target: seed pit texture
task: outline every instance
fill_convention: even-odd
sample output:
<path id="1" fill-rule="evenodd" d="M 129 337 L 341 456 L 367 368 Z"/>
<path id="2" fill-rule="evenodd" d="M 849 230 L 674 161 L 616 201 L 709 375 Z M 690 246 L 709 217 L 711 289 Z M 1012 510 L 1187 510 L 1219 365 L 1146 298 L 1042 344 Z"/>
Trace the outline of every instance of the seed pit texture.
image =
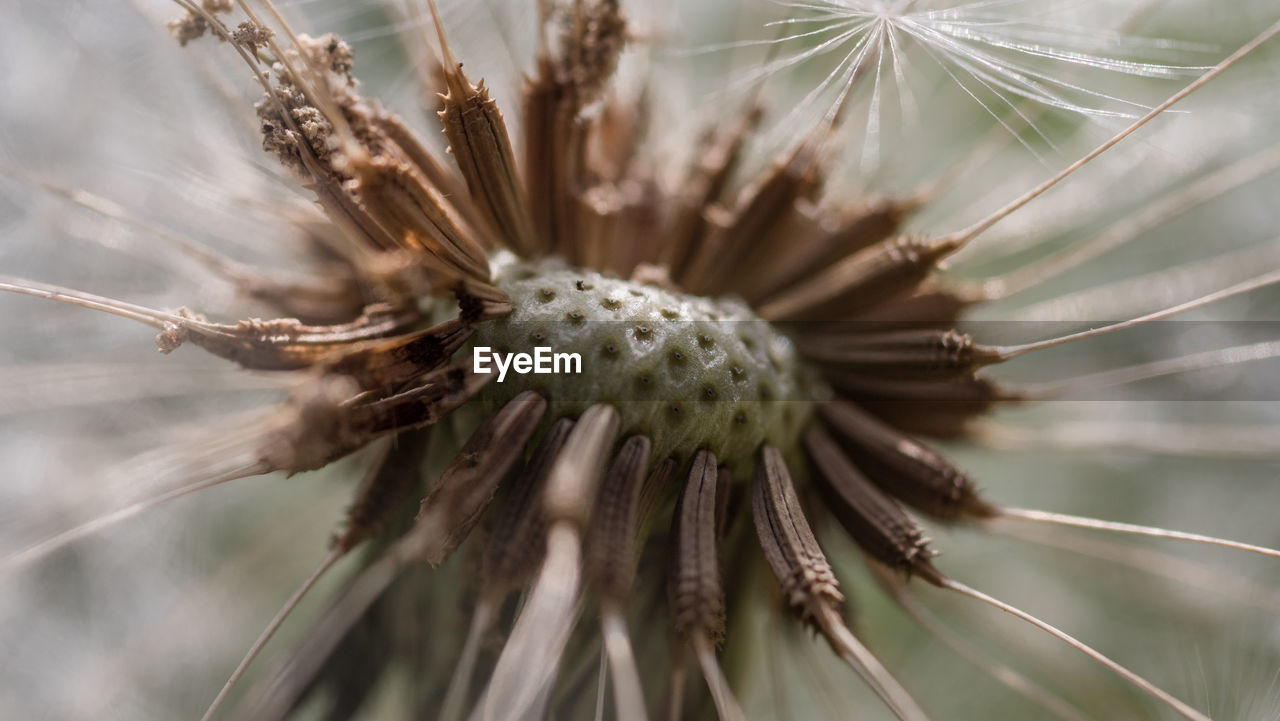
<path id="1" fill-rule="evenodd" d="M 579 353 L 582 358 L 582 374 L 508 375 L 503 383 L 491 383 L 482 393 L 482 400 L 496 407 L 527 389 L 541 390 L 551 405 L 547 418 L 575 417 L 595 403 L 611 403 L 620 411 L 623 434 L 644 434 L 653 440 L 653 457 L 686 460 L 702 448 L 714 452 L 739 478 L 749 470 L 756 450 L 763 442 L 785 449 L 796 447 L 801 431 L 811 416 L 814 401 L 826 396 L 826 389 L 802 364 L 792 342 L 733 299 L 708 299 L 565 266 L 561 261 L 516 262 L 503 257 L 494 263 L 494 282 L 511 297 L 515 310 L 508 316 L 479 326 L 470 344 L 528 352 L 531 339 L 557 353 Z M 470 357 L 469 345 L 458 356 Z"/>

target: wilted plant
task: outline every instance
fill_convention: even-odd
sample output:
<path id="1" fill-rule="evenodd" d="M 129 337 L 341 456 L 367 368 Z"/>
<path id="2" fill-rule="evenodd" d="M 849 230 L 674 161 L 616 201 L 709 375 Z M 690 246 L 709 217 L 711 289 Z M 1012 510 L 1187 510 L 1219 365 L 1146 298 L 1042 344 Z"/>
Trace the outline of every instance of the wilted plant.
<path id="1" fill-rule="evenodd" d="M 936 556 L 919 520 L 1063 544 L 1147 572 L 1214 578 L 1215 570 L 1076 535 L 1058 536 L 1038 526 L 1068 526 L 1280 555 L 1263 545 L 1001 504 L 999 494 L 985 493 L 933 443 L 1154 445 L 1141 425 L 1041 428 L 1034 436 L 989 419 L 995 411 L 1192 371 L 1265 362 L 1278 354 L 1272 337 L 1089 374 L 1080 370 L 1029 384 L 997 379 L 987 367 L 1144 328 L 1280 283 L 1273 245 L 1246 248 L 1053 302 L 1013 311 L 1014 320 L 1076 321 L 1069 327 L 966 321 L 984 306 L 1032 291 L 1185 212 L 1257 181 L 1280 165 L 1272 132 L 1235 159 L 1180 184 L 1155 182 L 1110 206 L 1099 200 L 1103 174 L 1075 196 L 1105 218 L 1082 217 L 1059 195 L 1072 226 L 1093 232 L 1049 252 L 1035 244 L 1055 237 L 1053 214 L 1043 212 L 1004 242 L 989 237 L 1052 192 L 1140 139 L 1132 136 L 1269 43 L 1280 22 L 1207 67 L 1132 57 L 1209 51 L 1127 36 L 1153 9 L 1129 9 L 1112 32 L 1072 31 L 1035 2 L 788 2 L 778 37 L 718 48 L 722 54 L 759 44 L 765 58 L 718 95 L 700 132 L 681 109 L 660 45 L 672 28 L 628 21 L 629 12 L 660 16 L 606 0 L 538 4 L 533 55 L 515 101 L 497 97 L 459 62 L 435 6 L 395 7 L 419 85 L 433 90 L 448 157 L 357 83 L 354 51 L 340 36 L 297 33 L 270 3 L 174 0 L 185 13 L 169 26 L 214 92 L 224 76 L 207 65 L 211 53 L 239 57 L 260 88 L 255 127 L 277 175 L 299 185 L 314 206 L 236 187 L 214 189 L 289 229 L 300 265 L 277 272 L 210 249 L 156 219 L 23 165 L 7 168 L 14 179 L 177 250 L 273 319 L 213 322 L 199 309 L 162 310 L 30 280 L 3 280 L 0 289 L 100 310 L 152 326 L 165 355 L 190 344 L 254 373 L 252 385 L 288 393 L 272 412 L 230 425 L 203 423 L 155 464 L 127 467 L 156 481 L 136 498 L 111 501 L 53 535 L 21 538 L 0 566 L 12 578 L 31 574 L 110 525 L 236 479 L 338 468 L 346 481 L 359 461 L 363 477 L 325 556 L 260 637 L 206 713 L 210 719 L 294 606 L 350 553 L 349 578 L 303 633 L 235 712 L 250 719 L 390 713 L 443 719 L 577 717 L 608 712 L 621 719 L 782 716 L 795 677 L 752 643 L 757 614 L 811 628 L 896 718 L 946 718 L 949 710 L 908 667 L 884 663 L 860 639 L 845 602 L 849 561 L 860 556 L 884 593 L 928 631 L 1042 712 L 1070 720 L 1139 707 L 1205 720 L 1206 710 L 1148 680 L 1124 660 L 964 582 Z M 937 622 L 915 598 L 928 585 L 1001 609 L 1100 665 L 1139 697 L 1054 689 Z M 1225 426 L 1165 424 L 1154 434 L 1174 451 L 1274 456 L 1269 429 L 1246 428 L 1229 444 L 1213 440 Z M 974 100 L 997 131 L 939 151 L 918 171 L 911 130 L 974 122 L 939 106 L 950 92 Z M 492 348 L 504 359 L 542 346 L 581 358 L 581 374 L 496 376 L 473 366 L 472 348 Z M 1071 156 L 1046 126 L 1064 116 L 1107 125 L 1110 138 Z M 782 72 L 829 55 L 836 58 L 790 102 L 767 102 Z M 1042 181 L 995 182 L 1011 147 L 1022 162 L 1070 156 Z M 979 281 L 939 271 L 968 252 L 979 267 L 987 256 L 1031 261 Z M 1110 88 L 1113 77 L 1177 81 L 1165 100 L 1128 99 Z M 981 177 L 999 201 L 957 210 L 947 198 Z M 397 673 L 409 673 L 411 691 L 390 710 L 375 706 Z M 850 160 L 863 188 L 840 187 L 841 158 Z M 769 692 L 743 691 L 766 668 L 776 675 Z M 871 192 L 887 175 L 919 181 Z M 228 117 L 247 114 L 231 93 Z"/>

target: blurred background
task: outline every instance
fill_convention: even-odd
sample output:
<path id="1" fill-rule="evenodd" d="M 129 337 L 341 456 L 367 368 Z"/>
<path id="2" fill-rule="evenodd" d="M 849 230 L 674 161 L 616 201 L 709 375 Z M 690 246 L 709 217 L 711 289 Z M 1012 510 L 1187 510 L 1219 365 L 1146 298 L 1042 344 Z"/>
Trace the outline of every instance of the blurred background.
<path id="1" fill-rule="evenodd" d="M 4 1 L 0 18 L 0 272 L 162 308 L 188 306 L 222 321 L 261 313 L 227 284 L 138 224 L 165 229 L 267 269 L 291 270 L 301 241 L 295 220 L 315 217 L 309 201 L 258 147 L 252 77 L 227 47 L 207 38 L 180 49 L 163 26 L 182 12 L 172 3 Z M 360 454 L 314 474 L 241 480 L 139 515 L 21 569 L 0 570 L 0 707 L 12 719 L 196 719 L 268 618 L 315 564 L 362 468 Z M 912 222 L 912 230 L 935 235 L 962 228 L 1071 162 L 1231 51 L 1280 17 L 1274 0 L 1131 2 L 1030 1 L 963 4 L 983 16 L 1017 18 L 1007 34 L 1038 53 L 997 46 L 989 52 L 1063 83 L 1071 108 L 1037 109 L 1036 130 L 1023 130 L 992 90 L 903 36 L 901 78 L 887 68 L 880 84 L 863 82 L 851 97 L 832 199 L 909 192 L 957 167 L 962 170 Z M 188 347 L 162 358 L 145 326 L 69 306 L 0 293 L 0 558 L 124 504 L 194 470 L 285 392 L 280 382 L 239 372 Z M 1076 396 L 997 414 L 978 441 L 943 445 L 997 502 L 1279 545 L 1280 367 L 1265 359 L 1105 389 L 1088 385 Z M 1280 562 L 1170 541 L 1011 525 L 1006 533 L 930 527 L 945 572 L 1067 629 L 1218 720 L 1280 720 Z M 647 76 L 654 115 L 649 144 L 658 157 L 688 157 L 702 129 L 759 92 L 770 111 L 743 178 L 819 120 L 843 85 L 813 96 L 852 45 L 788 64 L 832 36 L 774 40 L 819 29 L 824 21 L 767 25 L 870 6 L 819 3 L 810 11 L 766 1 L 631 2 L 636 43 L 619 76 L 626 92 L 637 92 Z M 1109 229 L 1211 174 L 1280 147 L 1280 43 L 1273 43 L 955 257 L 950 272 L 975 281 L 1001 274 Z M 1276 174 L 1262 174 L 1239 187 L 1158 222 L 1118 249 L 975 313 L 972 330 L 1011 342 L 1154 310 L 1280 267 Z M 1035 719 L 1047 714 L 919 628 L 881 593 L 842 534 L 818 530 L 844 581 L 856 629 L 936 719 Z M 750 718 L 890 718 L 821 644 L 758 606 L 731 618 L 730 671 Z M 1173 718 L 1119 680 L 1043 634 L 960 598 L 913 586 L 918 600 L 971 645 L 1028 675 L 1097 719 Z M 1185 322 L 1077 343 L 1013 362 L 998 375 L 1034 384 L 1279 337 L 1276 292 L 1264 291 L 1198 310 Z M 440 144 L 420 78 L 427 27 L 398 3 L 318 1 L 280 3 L 299 30 L 339 33 L 354 46 L 361 87 Z M 483 76 L 515 127 L 519 81 L 535 46 L 533 1 L 441 2 L 455 52 L 473 79 Z M 350 571 L 346 565 L 320 584 L 254 668 L 260 674 L 296 639 Z M 85 191 L 124 210 L 136 223 L 112 221 L 61 196 L 65 189 Z M 1127 75 L 1095 62 L 1066 62 L 1064 53 L 1144 62 Z M 441 654 L 456 653 L 456 629 L 442 629 L 436 639 Z M 393 693 L 363 717 L 395 718 Z M 1127 41 L 1105 32 L 1128 22 Z M 922 11 L 963 5 L 921 1 Z M 1017 132 L 1000 130 L 988 107 Z"/>

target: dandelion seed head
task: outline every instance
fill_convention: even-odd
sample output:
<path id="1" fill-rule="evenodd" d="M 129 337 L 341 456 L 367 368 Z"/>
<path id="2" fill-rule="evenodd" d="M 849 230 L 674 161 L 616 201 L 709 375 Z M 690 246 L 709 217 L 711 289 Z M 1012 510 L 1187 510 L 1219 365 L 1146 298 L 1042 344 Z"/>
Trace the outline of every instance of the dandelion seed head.
<path id="1" fill-rule="evenodd" d="M 757 94 L 773 136 L 755 134 L 751 102 L 690 101 L 702 65 L 661 56 L 681 22 L 633 21 L 629 50 L 604 52 L 560 77 L 583 101 L 550 144 L 520 101 L 538 49 L 534 4 L 441 3 L 446 34 L 470 84 L 490 88 L 466 113 L 497 103 L 511 139 L 510 163 L 493 163 L 475 127 L 450 126 L 451 160 L 420 106 L 439 110 L 436 40 L 423 7 L 311 3 L 285 9 L 299 33 L 339 32 L 356 51 L 299 78 L 279 63 L 271 81 L 315 85 L 317 97 L 283 91 L 292 128 L 268 131 L 287 168 L 259 149 L 251 105 L 261 94 L 230 47 L 180 27 L 189 47 L 159 43 L 163 22 L 115 37 L 136 75 L 87 64 L 108 32 L 84 33 L 47 51 L 59 103 L 96 99 L 97 118 L 3 119 L 6 134 L 49 141 L 4 150 L 3 162 L 121 206 L 115 214 L 6 172 L 5 191 L 22 210 L 4 270 L 168 312 L 186 305 L 206 319 L 180 327 L 189 342 L 158 359 L 149 330 L 73 308 L 32 311 L 28 299 L 0 298 L 18 372 L 0 394 L 25 406 L 5 414 L 4 458 L 22 479 L 0 489 L 37 531 L 0 519 L 7 551 L 219 468 L 258 463 L 290 472 L 332 463 L 319 474 L 274 475 L 199 492 L 56 552 L 7 593 L 0 611 L 30 667 L 11 675 L 70 717 L 93 717 L 116 702 L 133 718 L 188 716 L 198 711 L 281 598 L 274 579 L 310 573 L 345 506 L 378 508 L 358 479 L 396 486 L 365 550 L 342 562 L 266 651 L 278 659 L 349 628 L 318 611 L 332 601 L 355 629 L 327 672 L 349 678 L 384 668 L 415 678 L 409 693 L 393 681 L 354 703 L 370 714 L 422 713 L 447 695 L 473 608 L 492 603 L 461 704 L 495 716 L 543 706 L 564 717 L 594 713 L 596 677 L 610 679 L 600 698 L 635 712 L 622 689 L 634 681 L 653 713 L 673 670 L 685 669 L 686 712 L 832 714 L 882 703 L 912 716 L 893 679 L 863 668 L 868 687 L 850 683 L 840 638 L 840 595 L 873 621 L 855 629 L 924 707 L 980 717 L 1040 715 L 1042 706 L 961 670 L 933 639 L 904 625 L 859 558 L 911 570 L 913 596 L 941 569 L 991 588 L 1088 640 L 1128 637 L 1126 623 L 1156 635 L 1182 621 L 1210 627 L 1222 607 L 1257 594 L 1209 554 L 1174 550 L 1151 568 L 1219 571 L 1237 595 L 1205 601 L 1203 579 L 1163 593 L 1126 554 L 1141 545 L 1088 546 L 1091 562 L 970 531 L 984 525 L 925 520 L 944 555 L 931 561 L 917 518 L 952 515 L 978 478 L 985 498 L 1223 532 L 1267 527 L 1265 441 L 1191 429 L 1182 450 L 1232 447 L 1255 460 L 1162 465 L 1104 453 L 1100 417 L 1118 423 L 1112 446 L 1143 441 L 1137 418 L 1172 419 L 1124 388 L 1125 403 L 1012 407 L 994 417 L 1076 450 L 1017 455 L 1027 436 L 981 435 L 953 399 L 872 398 L 922 374 L 973 373 L 946 364 L 986 357 L 957 338 L 952 281 L 1000 273 L 1137 214 L 1145 197 L 1171 194 L 1224 158 L 1221 150 L 1266 144 L 1269 125 L 1243 110 L 1230 128 L 1184 115 L 1116 150 L 977 244 L 991 266 L 937 269 L 929 239 L 983 217 L 1045 177 L 1026 152 L 1061 167 L 1165 96 L 1180 76 L 1219 59 L 1194 32 L 1132 37 L 1058 3 L 846 2 L 786 3 L 783 29 L 803 49 L 765 61 L 760 81 L 825 41 L 808 30 L 856 31 L 811 58 L 834 64 L 794 84 L 795 103 L 775 81 Z M 619 397 L 644 369 L 639 350 L 618 371 L 556 386 L 487 384 L 448 362 L 480 343 L 524 343 L 532 325 L 559 319 L 584 277 L 605 292 L 584 322 L 627 310 L 626 348 L 712 345 L 748 353 L 730 327 L 761 322 L 757 375 L 788 384 L 820 375 L 789 420 L 756 408 L 749 440 L 722 444 L 734 367 L 704 363 L 662 389 L 692 406 L 718 401 L 691 421 L 692 435 L 626 409 Z M 1251 278 L 1269 256 L 1244 236 L 1265 203 L 1236 200 L 1240 215 L 1206 212 L 1208 231 L 1169 217 L 1111 255 L 1000 305 L 1014 319 L 1032 300 L 1070 320 L 1131 301 L 1165 308 Z M 1066 660 L 1053 638 L 1015 632 L 1001 651 L 999 622 L 940 598 L 935 606 L 970 640 L 1095 714 L 1150 708 L 1097 668 Z M 1222 347 L 1212 364 L 1228 379 L 1180 386 L 1216 397 L 1245 382 L 1267 395 L 1262 353 L 1223 328 L 1144 344 L 1103 339 L 1073 360 L 1036 352 L 1031 370 L 1062 378 Z M 943 316 L 908 334 L 832 340 L 791 317 L 757 321 L 766 310 L 815 303 L 817 321 L 848 309 L 905 314 L 940 290 Z M 622 617 L 596 618 L 598 560 L 636 565 L 632 593 L 611 592 Z M 131 221 L 138 218 L 269 272 L 246 280 Z M 265 358 L 313 358 L 309 373 L 213 372 L 204 348 L 248 366 Z M 1160 239 L 1187 232 L 1202 246 L 1180 274 L 1143 278 L 1134 268 L 1173 266 Z M 280 682 L 247 700 L 284 704 L 302 686 L 263 657 L 247 678 Z M 400 303 L 421 322 L 360 335 L 373 302 Z M 520 571 L 492 585 L 472 561 L 493 551 L 518 551 Z M 1006 123 L 1019 138 L 982 159 L 967 156 L 981 130 Z M 1178 692 L 1142 652 L 1117 641 L 1102 650 Z M 1192 419 L 1275 423 L 1274 409 L 1261 402 Z M 796 492 L 769 495 L 773 516 L 797 522 L 761 528 L 753 494 L 767 482 Z M 514 283 L 502 275 L 500 245 L 529 256 L 533 276 Z M 527 390 L 548 395 L 538 436 L 509 419 L 529 413 Z M 632 637 L 599 675 L 600 626 Z M 902 197 L 956 160 L 963 172 L 936 192 Z M 201 401 L 144 364 L 160 359 L 209 396 Z M 561 7 L 551 52 L 573 46 L 571 6 Z M 238 26 L 237 40 L 273 60 L 263 28 Z M 1252 501 L 1237 511 L 1210 477 L 1242 484 Z M 834 656 L 801 635 L 791 609 L 833 641 Z M 910 489 L 920 479 L 950 483 L 932 508 Z M 536 152 L 574 144 L 575 131 L 600 139 L 580 155 Z M 675 330 L 661 312 L 666 300 L 697 310 Z M 876 263 L 849 263 L 860 247 L 905 276 L 877 275 Z M 85 121 L 108 138 L 71 153 Z M 1243 317 L 1259 307 L 1210 308 L 1205 318 Z M 647 441 L 654 450 L 643 473 L 627 458 Z M 361 615 L 356 590 L 386 584 Z M 435 563 L 459 551 L 434 572 L 406 571 L 397 563 Z M 336 219 L 364 211 L 378 218 L 366 227 Z M 504 598 L 510 588 L 531 589 L 524 607 Z M 528 218 L 502 206 L 527 193 Z M 822 307 L 819 280 L 845 302 Z M 1011 446 L 980 452 L 970 445 L 999 437 Z M 557 454 L 550 427 L 571 422 Z M 925 432 L 952 438 L 933 454 Z M 493 671 L 495 702 L 477 696 Z M 558 328 L 542 337 L 562 346 L 571 334 Z M 616 60 L 623 87 L 603 82 Z M 686 620 L 669 628 L 667 603 Z M 731 168 L 715 177 L 717 150 Z M 119 250 L 138 248 L 124 269 Z"/>
<path id="2" fill-rule="evenodd" d="M 754 451 L 765 441 L 791 450 L 812 413 L 811 400 L 821 397 L 820 382 L 804 369 L 794 344 L 753 314 L 745 304 L 731 299 L 715 300 L 686 295 L 654 286 L 564 267 L 560 261 L 514 264 L 498 271 L 499 286 L 509 293 L 517 311 L 479 331 L 472 343 L 510 354 L 531 344 L 581 356 L 583 365 L 597 364 L 614 369 L 594 378 L 571 374 L 513 377 L 486 390 L 491 402 L 502 403 L 533 387 L 553 400 L 552 415 L 577 416 L 599 398 L 612 398 L 621 412 L 623 435 L 642 434 L 653 440 L 653 458 L 691 458 L 698 449 L 708 448 L 740 475 L 754 463 Z"/>

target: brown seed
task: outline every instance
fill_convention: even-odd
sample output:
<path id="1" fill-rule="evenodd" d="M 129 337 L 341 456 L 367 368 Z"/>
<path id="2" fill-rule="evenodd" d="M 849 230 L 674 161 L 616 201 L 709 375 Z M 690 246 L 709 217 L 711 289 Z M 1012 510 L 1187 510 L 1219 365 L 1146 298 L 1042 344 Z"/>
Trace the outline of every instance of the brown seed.
<path id="1" fill-rule="evenodd" d="M 630 175 L 634 164 L 642 160 L 637 157 L 641 149 L 641 143 L 649 131 L 653 114 L 650 89 L 647 84 L 636 96 L 629 96 L 615 88 L 608 90 L 589 147 L 588 163 L 592 174 L 604 182 L 612 184 L 618 183 Z"/>
<path id="2" fill-rule="evenodd" d="M 986 413 L 998 403 L 1015 403 L 1029 398 L 1025 392 L 988 378 L 973 376 L 942 382 L 867 377 L 846 373 L 828 373 L 824 377 L 841 395 L 904 432 L 942 438 L 964 438 L 968 422 Z"/>
<path id="3" fill-rule="evenodd" d="M 716 466 L 716 457 L 709 451 L 703 450 L 696 455 L 674 517 L 672 533 L 674 541 L 670 580 L 668 586 L 671 619 L 676 632 L 686 638 L 704 637 L 716 645 L 723 636 L 725 616 L 724 593 L 721 576 L 716 519 L 718 490 L 720 474 Z"/>
<path id="4" fill-rule="evenodd" d="M 981 366 L 998 360 L 995 350 L 975 344 L 971 336 L 954 330 L 917 329 L 883 330 L 886 324 L 854 322 L 823 324 L 798 324 L 795 338 L 807 359 L 836 371 L 880 377 L 890 377 L 917 380 L 944 380 L 974 373 Z"/>
<path id="5" fill-rule="evenodd" d="M 531 391 L 525 391 L 509 402 L 496 414 L 476 429 L 420 506 L 414 526 L 396 545 L 404 545 L 404 557 L 429 563 L 435 567 L 444 561 L 470 532 L 493 497 L 500 482 L 523 452 L 524 446 L 547 407 L 545 399 Z"/>
<path id="6" fill-rule="evenodd" d="M 543 493 L 552 467 L 563 449 L 574 423 L 571 419 L 559 419 L 547 432 L 534 455 L 510 486 L 493 526 L 481 572 L 483 593 L 493 596 L 504 596 L 510 591 L 523 585 L 540 567 L 545 551 L 547 524 L 543 500 Z"/>
<path id="7" fill-rule="evenodd" d="M 851 255 L 824 271 L 767 299 L 759 309 L 759 315 L 768 320 L 798 320 L 845 317 L 904 294 L 923 282 L 947 253 L 928 240 L 907 236 L 895 236 Z"/>
<path id="8" fill-rule="evenodd" d="M 603 599 L 621 604 L 628 598 L 636 572 L 640 542 L 638 531 L 641 492 L 648 469 L 651 441 L 645 436 L 633 436 L 623 444 L 604 478 L 592 517 L 584 559 L 585 574 Z"/>
<path id="9" fill-rule="evenodd" d="M 345 553 L 386 527 L 421 481 L 423 461 L 429 445 L 430 433 L 426 428 L 403 432 L 393 437 L 376 463 L 361 483 L 349 508 L 346 512 L 342 530 L 332 540 L 331 547 L 340 553 Z"/>
<path id="10" fill-rule="evenodd" d="M 805 517 L 794 489 L 791 477 L 781 453 L 772 446 L 763 446 L 756 466 L 753 487 L 752 511 L 757 535 L 766 558 L 783 591 L 789 607 L 808 623 L 816 623 L 822 606 L 838 606 L 843 601 L 838 582 Z"/>
<path id="11" fill-rule="evenodd" d="M 476 524 L 502 480 L 518 458 L 546 408 L 546 401 L 533 392 L 522 393 L 479 426 L 422 503 L 413 527 L 358 576 L 307 633 L 287 661 L 251 691 L 244 718 L 256 721 L 280 721 L 288 717 L 323 673 L 335 671 L 367 682 L 354 688 L 358 707 L 361 695 L 385 669 L 386 654 L 373 653 L 373 649 L 390 647 L 395 642 L 386 636 L 389 630 L 380 615 L 379 602 L 408 568 L 423 563 L 438 565 L 448 558 Z M 343 650 L 351 650 L 356 669 L 344 668 Z M 352 700 L 337 699 L 335 709 Z M 372 648 L 359 647 L 367 642 Z"/>
<path id="12" fill-rule="evenodd" d="M 872 246 L 895 234 L 899 229 L 905 217 L 919 206 L 919 198 L 890 196 L 865 202 L 845 211 L 837 226 L 825 232 L 813 242 L 799 249 L 794 260 L 784 260 L 789 267 L 783 277 L 787 284 L 799 282 L 850 255 Z M 778 287 L 769 287 L 768 291 L 775 291 Z"/>
<path id="13" fill-rule="evenodd" d="M 892 569 L 918 575 L 936 585 L 941 585 L 943 577 L 932 565 L 922 530 L 891 500 L 865 478 L 840 450 L 833 440 L 819 428 L 813 428 L 805 434 L 804 443 L 818 472 L 819 486 L 827 496 L 829 507 L 846 530 L 868 555 Z"/>
<path id="14" fill-rule="evenodd" d="M 810 145 L 805 143 L 790 157 L 776 164 L 742 192 L 729 224 L 713 229 L 712 236 L 702 243 L 682 277 L 694 293 L 724 293 L 731 285 L 749 287 L 755 284 L 757 272 L 776 264 L 776 257 L 792 250 L 795 243 L 794 238 L 781 239 L 778 234 L 790 217 L 796 213 L 796 203 L 802 199 L 810 199 L 819 191 L 822 176 Z"/>
<path id="15" fill-rule="evenodd" d="M 379 133 L 383 134 L 394 147 L 390 152 L 395 152 L 416 169 L 461 213 L 470 221 L 474 220 L 475 209 L 467 192 L 467 186 L 450 167 L 441 162 L 436 156 L 398 116 L 383 109 L 373 114 L 371 119 Z"/>
<path id="16" fill-rule="evenodd" d="M 554 56 L 545 45 L 538 52 L 536 71 L 524 89 L 525 181 L 533 221 L 542 245 L 572 259 L 581 257 L 584 237 L 576 222 L 579 212 L 580 194 L 596 184 L 588 169 L 588 144 L 596 121 L 582 117 L 582 110 L 597 99 L 604 83 L 612 73 L 626 39 L 626 27 L 617 0 L 575 2 L 573 14 L 564 25 Z"/>
<path id="17" fill-rule="evenodd" d="M 434 372 L 423 378 L 418 386 L 384 399 L 357 405 L 347 409 L 347 422 L 343 431 L 349 435 L 351 442 L 357 442 L 361 445 L 384 433 L 432 425 L 467 402 L 493 378 L 491 374 L 476 374 L 461 366 L 451 366 Z"/>
<path id="18" fill-rule="evenodd" d="M 482 81 L 479 86 L 472 85 L 453 56 L 433 3 L 430 9 L 440 40 L 443 59 L 441 66 L 448 91 L 441 99 L 443 107 L 439 114 L 454 157 L 466 181 L 472 201 L 496 233 L 498 241 L 527 257 L 535 253 L 538 248 L 527 200 L 519 176 L 509 134 L 501 112 Z"/>
<path id="19" fill-rule="evenodd" d="M 407 163 L 388 157 L 361 157 L 350 159 L 348 170 L 355 180 L 351 190 L 381 227 L 388 228 L 396 241 L 395 247 L 427 250 L 430 259 L 467 277 L 481 281 L 488 281 L 489 271 L 485 254 L 475 232 L 421 173 Z"/>
<path id="20" fill-rule="evenodd" d="M 990 518 L 997 510 L 979 498 L 971 480 L 939 453 L 886 424 L 849 402 L 834 401 L 822 405 L 820 411 L 829 426 L 837 432 L 843 441 L 842 448 L 880 489 L 919 510 L 932 516 L 945 520 Z"/>
<path id="21" fill-rule="evenodd" d="M 944 330 L 953 328 L 960 323 L 962 313 L 982 298 L 971 289 L 942 281 L 939 277 L 935 276 L 925 280 L 909 295 L 888 299 L 883 303 L 867 309 L 853 309 L 845 317 L 851 321 L 868 321 L 873 323 L 909 325 L 913 327 L 930 327 Z"/>
<path id="22" fill-rule="evenodd" d="M 526 193 L 540 248 L 546 251 L 560 251 L 571 244 L 562 239 L 571 232 L 569 228 L 574 186 L 581 173 L 577 171 L 580 161 L 581 130 L 576 126 L 577 110 L 563 84 L 558 81 L 554 60 L 544 53 L 537 59 L 537 71 L 526 83 L 523 100 L 524 162 Z"/>
<path id="23" fill-rule="evenodd" d="M 397 387 L 441 366 L 469 339 L 475 329 L 473 323 L 461 318 L 455 318 L 425 330 L 395 338 L 361 344 L 352 348 L 329 366 L 330 371 L 351 376 L 364 387 L 371 389 Z"/>
<path id="24" fill-rule="evenodd" d="M 741 119 L 725 127 L 718 125 L 708 130 L 699 141 L 698 147 L 704 148 L 689 176 L 684 180 L 669 232 L 662 236 L 667 239 L 661 253 L 662 262 L 673 270 L 673 276 L 679 277 L 691 259 L 691 254 L 702 242 L 708 230 L 707 212 L 722 195 L 739 160 L 747 139 L 759 124 L 764 110 L 758 105 L 752 105 L 742 115 Z"/>
<path id="25" fill-rule="evenodd" d="M 312 160 L 312 175 L 320 178 L 313 183 L 312 190 L 316 193 L 318 202 L 328 218 L 341 230 L 344 237 L 351 240 L 355 253 L 369 250 L 387 252 L 402 249 L 402 244 L 389 230 L 378 222 L 367 208 L 342 187 L 343 178 L 322 168 Z"/>
<path id="26" fill-rule="evenodd" d="M 639 501 L 639 511 L 638 532 L 640 537 L 647 537 L 654 523 L 665 506 L 676 493 L 680 482 L 677 474 L 679 465 L 674 459 L 668 458 L 658 463 L 643 484 Z"/>

